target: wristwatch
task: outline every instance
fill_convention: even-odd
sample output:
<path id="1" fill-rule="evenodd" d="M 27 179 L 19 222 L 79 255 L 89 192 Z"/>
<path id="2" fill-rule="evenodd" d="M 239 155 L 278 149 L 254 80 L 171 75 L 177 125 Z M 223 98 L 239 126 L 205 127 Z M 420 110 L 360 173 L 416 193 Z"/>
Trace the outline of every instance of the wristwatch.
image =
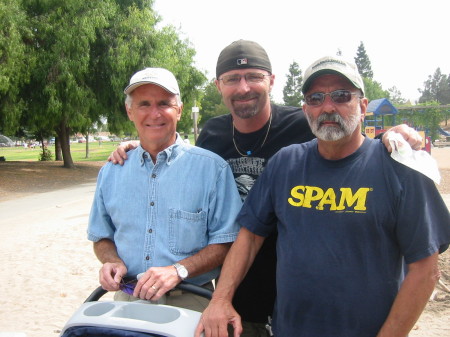
<path id="1" fill-rule="evenodd" d="M 186 279 L 188 276 L 188 270 L 182 265 L 178 263 L 176 263 L 172 265 L 174 266 L 176 270 L 178 275 L 181 279 L 182 280 Z"/>

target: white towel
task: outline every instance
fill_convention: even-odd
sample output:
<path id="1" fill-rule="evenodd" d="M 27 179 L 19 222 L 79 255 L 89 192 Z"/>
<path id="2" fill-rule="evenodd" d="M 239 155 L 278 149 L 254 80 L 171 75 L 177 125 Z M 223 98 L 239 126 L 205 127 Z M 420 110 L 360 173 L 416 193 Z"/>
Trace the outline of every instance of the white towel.
<path id="1" fill-rule="evenodd" d="M 439 172 L 437 163 L 433 157 L 427 152 L 422 150 L 412 150 L 411 146 L 404 139 L 401 135 L 395 132 L 390 132 L 388 135 L 388 139 L 392 148 L 391 157 L 395 160 L 423 174 L 434 181 L 437 185 L 440 183 L 441 177 Z"/>

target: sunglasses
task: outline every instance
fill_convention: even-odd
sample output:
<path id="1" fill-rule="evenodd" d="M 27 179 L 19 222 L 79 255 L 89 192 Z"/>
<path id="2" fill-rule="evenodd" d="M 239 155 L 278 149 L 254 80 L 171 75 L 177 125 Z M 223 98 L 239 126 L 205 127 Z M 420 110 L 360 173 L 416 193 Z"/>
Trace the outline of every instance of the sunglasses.
<path id="1" fill-rule="evenodd" d="M 334 103 L 340 104 L 347 103 L 351 101 L 353 95 L 359 95 L 347 90 L 337 90 L 327 93 L 317 92 L 305 96 L 305 101 L 307 105 L 313 106 L 317 106 L 322 105 L 324 101 L 326 96 L 329 95 L 331 99 Z M 362 99 L 362 96 L 358 97 Z"/>
<path id="2" fill-rule="evenodd" d="M 119 285 L 119 289 L 125 293 L 129 295 L 133 295 L 134 290 L 138 280 L 135 278 L 122 278 Z"/>
<path id="3" fill-rule="evenodd" d="M 260 73 L 248 73 L 244 75 L 237 74 L 227 75 L 226 75 L 219 78 L 219 82 L 221 80 L 225 86 L 231 86 L 238 85 L 243 77 L 244 77 L 247 83 L 259 83 L 263 81 L 266 76 L 272 76 Z"/>

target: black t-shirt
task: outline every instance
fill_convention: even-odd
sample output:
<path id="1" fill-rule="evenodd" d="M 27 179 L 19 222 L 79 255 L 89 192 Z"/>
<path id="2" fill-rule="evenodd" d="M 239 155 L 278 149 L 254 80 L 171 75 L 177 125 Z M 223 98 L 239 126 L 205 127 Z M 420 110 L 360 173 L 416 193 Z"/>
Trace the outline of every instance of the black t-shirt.
<path id="1" fill-rule="evenodd" d="M 311 131 L 304 113 L 300 108 L 279 106 L 272 104 L 272 121 L 268 132 L 269 122 L 261 129 L 253 133 L 243 134 L 234 129 L 234 145 L 232 118 L 230 114 L 219 116 L 208 120 L 199 136 L 196 145 L 216 153 L 226 160 L 232 169 L 241 198 L 244 200 L 255 181 L 259 176 L 270 158 L 283 147 L 293 144 L 302 143 L 315 138 Z M 233 299 L 233 305 L 244 321 L 259 323 L 267 322 L 267 317 L 272 314 L 276 293 L 276 234 L 267 237 L 246 276 L 238 288 Z M 252 152 L 250 156 L 242 156 L 236 149 L 236 145 L 241 153 Z"/>

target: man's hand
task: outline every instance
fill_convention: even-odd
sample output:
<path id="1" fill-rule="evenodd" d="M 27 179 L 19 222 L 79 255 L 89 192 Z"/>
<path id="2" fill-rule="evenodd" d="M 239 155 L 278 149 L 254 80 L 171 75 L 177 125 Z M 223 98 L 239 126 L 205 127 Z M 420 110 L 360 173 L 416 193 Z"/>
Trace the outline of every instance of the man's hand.
<path id="1" fill-rule="evenodd" d="M 165 293 L 173 289 L 177 284 L 181 282 L 175 267 L 171 266 L 165 267 L 153 267 L 147 270 L 139 279 L 136 286 L 134 291 L 133 296 L 143 299 L 156 301 L 160 299 Z"/>
<path id="2" fill-rule="evenodd" d="M 102 288 L 108 291 L 115 291 L 119 290 L 119 286 L 122 279 L 126 274 L 127 270 L 126 266 L 122 263 L 108 263 L 110 262 L 104 264 L 100 270 L 99 275 L 99 280 Z"/>
<path id="3" fill-rule="evenodd" d="M 212 299 L 208 306 L 204 311 L 201 317 L 195 332 L 195 337 L 200 337 L 203 331 L 205 337 L 228 337 L 228 324 L 232 325 L 234 329 L 233 337 L 238 337 L 242 332 L 242 328 L 241 319 L 239 315 L 233 307 L 230 301 L 219 299 Z"/>
<path id="4" fill-rule="evenodd" d="M 401 124 L 393 127 L 390 129 L 383 135 L 382 140 L 383 143 L 386 147 L 389 152 L 392 152 L 392 149 L 388 139 L 390 132 L 397 132 L 408 142 L 412 149 L 416 150 L 420 150 L 422 145 L 422 138 L 417 131 L 410 127 L 405 124 Z"/>
<path id="5" fill-rule="evenodd" d="M 116 150 L 112 152 L 108 158 L 108 161 L 110 161 L 114 164 L 118 164 L 123 165 L 125 160 L 127 160 L 127 156 L 126 152 L 130 151 L 130 150 L 134 149 L 140 145 L 140 141 L 126 141 L 128 142 L 123 142 L 119 144 Z"/>

